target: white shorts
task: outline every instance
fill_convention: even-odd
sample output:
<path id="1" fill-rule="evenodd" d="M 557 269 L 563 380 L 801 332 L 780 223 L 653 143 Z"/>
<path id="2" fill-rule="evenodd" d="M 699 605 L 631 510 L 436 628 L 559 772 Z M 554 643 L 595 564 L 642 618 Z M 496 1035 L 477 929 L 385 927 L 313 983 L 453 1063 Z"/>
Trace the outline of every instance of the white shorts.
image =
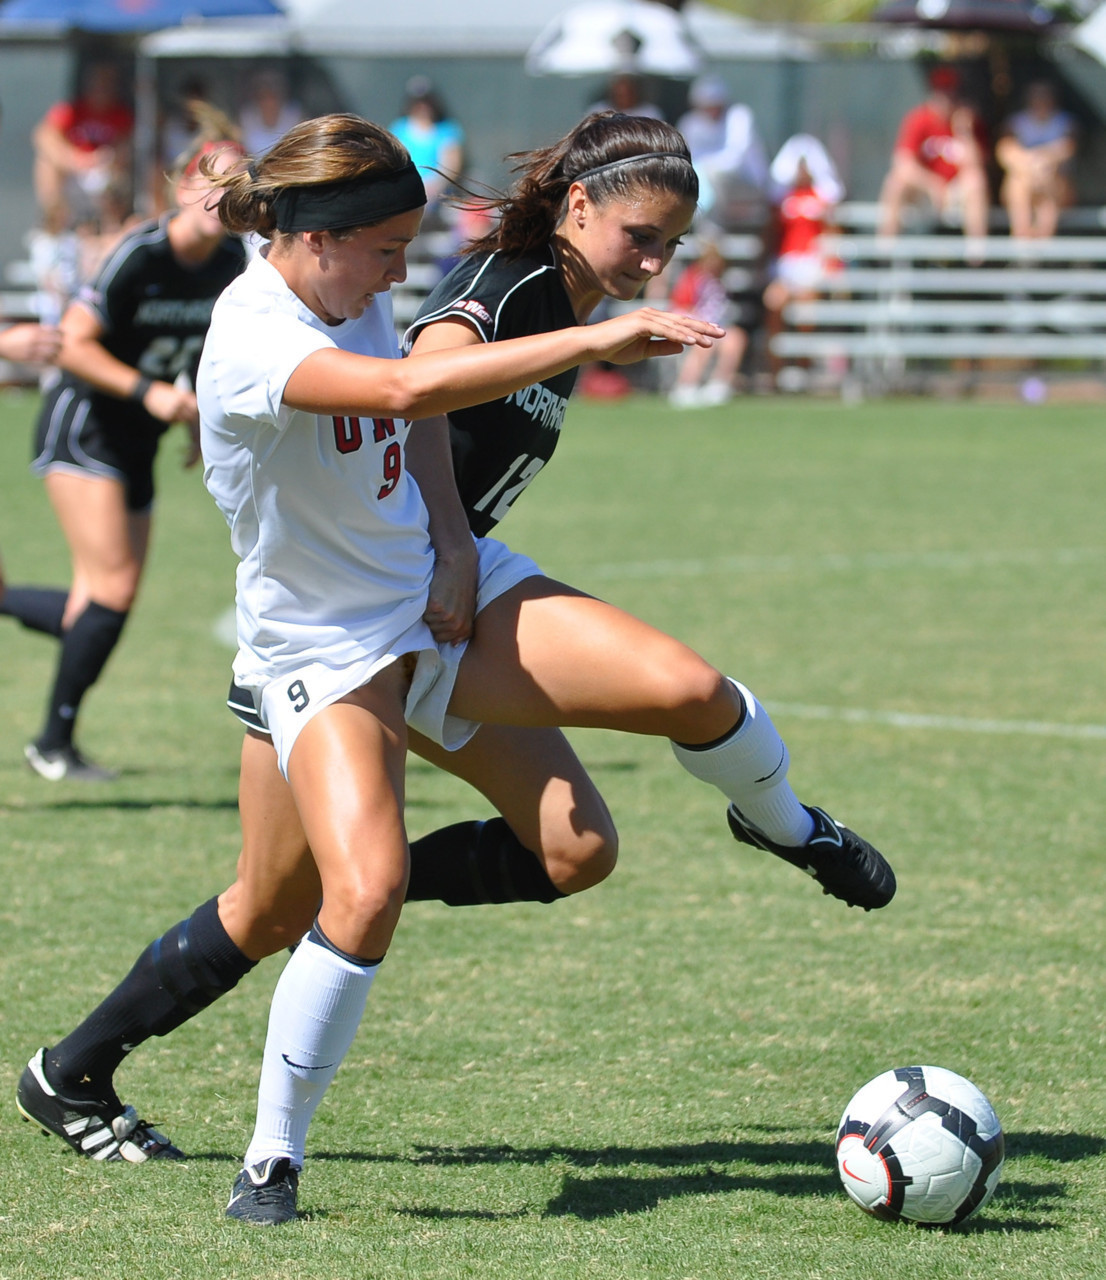
<path id="1" fill-rule="evenodd" d="M 317 713 L 368 682 L 380 671 L 408 653 L 418 655 L 404 709 L 408 726 L 450 751 L 459 749 L 476 733 L 480 723 L 449 715 L 447 709 L 467 643 L 438 645 L 425 623 L 420 620 L 380 651 L 340 668 L 329 667 L 324 660 L 305 661 L 304 665 L 250 691 L 263 726 L 271 734 L 282 774 L 286 777 L 289 756 L 300 731 Z M 525 579 L 541 575 L 541 570 L 531 558 L 513 551 L 493 538 L 476 539 L 478 554 L 477 612 Z"/>
<path id="2" fill-rule="evenodd" d="M 793 290 L 813 290 L 824 280 L 827 274 L 825 259 L 821 253 L 789 253 L 781 256 L 777 261 L 775 273 L 776 278 Z"/>

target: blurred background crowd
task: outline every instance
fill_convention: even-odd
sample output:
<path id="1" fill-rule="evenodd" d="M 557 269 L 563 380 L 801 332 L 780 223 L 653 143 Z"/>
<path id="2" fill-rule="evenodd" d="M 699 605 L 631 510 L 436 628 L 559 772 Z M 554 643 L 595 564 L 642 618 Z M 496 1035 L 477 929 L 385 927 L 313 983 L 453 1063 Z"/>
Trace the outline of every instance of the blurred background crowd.
<path id="1" fill-rule="evenodd" d="M 505 185 L 512 153 L 554 138 L 589 110 L 611 109 L 666 118 L 684 132 L 699 172 L 702 193 L 695 233 L 652 296 L 725 322 L 733 336 L 710 357 L 687 362 L 660 387 L 681 407 L 719 403 L 741 389 L 809 386 L 813 371 L 840 383 L 862 347 L 842 340 L 827 355 L 787 357 L 783 330 L 814 331 L 818 320 L 795 324 L 798 304 L 855 290 L 842 271 L 839 236 L 869 237 L 885 271 L 903 260 L 889 242 L 935 234 L 965 241 L 956 265 L 976 269 L 1033 265 L 1021 250 L 1000 246 L 1099 234 L 1105 197 L 1106 17 L 1091 0 L 1062 6 L 1022 0 L 891 0 L 883 4 L 804 0 L 741 6 L 737 1 L 565 0 L 470 0 L 463 6 L 432 0 L 393 9 L 343 0 L 7 0 L 0 5 L 0 259 L 3 318 L 54 320 L 121 231 L 166 209 L 165 175 L 196 129 L 196 112 L 210 103 L 232 121 L 248 154 L 259 154 L 300 118 L 340 108 L 389 124 L 422 170 L 430 191 L 425 247 L 395 308 L 402 323 L 481 221 L 463 195 Z M 594 395 L 622 395 L 630 385 L 610 370 L 593 370 L 583 386 Z M 980 297 L 996 294 L 980 274 Z"/>

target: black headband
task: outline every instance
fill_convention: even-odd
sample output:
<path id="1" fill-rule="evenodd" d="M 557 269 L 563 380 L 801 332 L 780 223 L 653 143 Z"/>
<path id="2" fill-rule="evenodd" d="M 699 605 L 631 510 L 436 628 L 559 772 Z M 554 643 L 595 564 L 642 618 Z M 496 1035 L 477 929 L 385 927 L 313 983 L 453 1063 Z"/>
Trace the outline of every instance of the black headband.
<path id="1" fill-rule="evenodd" d="M 570 183 L 581 181 L 618 166 L 639 161 L 664 158 L 672 158 L 684 161 L 690 165 L 691 161 L 685 153 L 669 151 L 651 151 L 653 152 L 639 153 L 606 163 L 580 173 L 569 179 Z"/>
<path id="2" fill-rule="evenodd" d="M 376 224 L 396 215 L 422 207 L 427 203 L 424 184 L 415 165 L 409 161 L 404 167 L 386 173 L 370 172 L 354 178 L 303 186 L 293 186 L 279 189 L 272 198 L 277 229 L 282 232 L 338 230 Z"/>

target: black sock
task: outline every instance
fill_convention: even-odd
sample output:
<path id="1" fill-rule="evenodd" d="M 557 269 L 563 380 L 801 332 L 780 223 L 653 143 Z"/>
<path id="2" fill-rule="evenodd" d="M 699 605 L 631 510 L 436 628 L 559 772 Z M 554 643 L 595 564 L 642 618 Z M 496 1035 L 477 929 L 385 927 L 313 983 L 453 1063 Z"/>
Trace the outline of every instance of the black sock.
<path id="1" fill-rule="evenodd" d="M 127 611 L 118 611 L 91 601 L 73 624 L 63 635 L 55 682 L 48 707 L 46 722 L 36 744 L 41 751 L 48 751 L 69 745 L 72 741 L 74 727 L 81 700 L 100 675 L 107 660 L 119 639 L 128 615 Z"/>
<path id="2" fill-rule="evenodd" d="M 519 841 L 503 818 L 498 817 L 484 822 L 463 822 L 438 830 L 411 843 L 411 871 L 406 901 L 439 900 L 453 906 L 528 901 L 549 903 L 566 896 L 553 884 L 537 856 Z"/>
<path id="3" fill-rule="evenodd" d="M 68 591 L 55 588 L 23 586 L 19 587 L 8 587 L 0 600 L 0 614 L 11 616 L 18 620 L 25 628 L 58 638 L 62 637 L 62 621 L 68 598 Z"/>
<path id="4" fill-rule="evenodd" d="M 152 1035 L 165 1036 L 233 988 L 256 963 L 243 954 L 228 935 L 218 917 L 217 899 L 212 898 L 146 948 L 127 976 L 79 1026 L 45 1054 L 45 1072 L 51 1085 L 66 1096 L 87 1097 L 118 1104 L 111 1079 L 122 1058 Z"/>

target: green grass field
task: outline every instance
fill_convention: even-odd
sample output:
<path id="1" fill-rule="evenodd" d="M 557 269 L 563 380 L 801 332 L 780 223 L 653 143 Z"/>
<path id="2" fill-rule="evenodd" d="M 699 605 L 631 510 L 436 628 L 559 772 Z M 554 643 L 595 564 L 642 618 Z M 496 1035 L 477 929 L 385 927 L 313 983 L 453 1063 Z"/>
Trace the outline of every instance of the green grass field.
<path id="1" fill-rule="evenodd" d="M 614 406 L 575 405 L 558 455 L 502 529 L 549 570 L 674 632 L 760 693 L 790 744 L 796 790 L 876 840 L 899 871 L 899 898 L 882 914 L 851 912 L 777 860 L 733 844 L 720 797 L 679 770 L 664 743 L 587 731 L 574 736 L 619 821 L 623 852 L 617 873 L 599 889 L 549 907 L 409 908 L 352 1052 L 310 1133 L 299 1223 L 265 1234 L 221 1215 L 248 1134 L 275 958 L 185 1029 L 140 1049 L 119 1074 L 122 1093 L 193 1156 L 185 1166 L 93 1166 L 0 1107 L 0 1277 L 5 1280 L 129 1277 L 258 1280 L 640 1280 L 1043 1280 L 1106 1276 L 1106 1097 L 1103 1080 L 1106 541 L 1102 535 L 1106 437 L 1099 407 L 743 400 L 728 408 L 676 416 L 662 403 L 641 399 Z M 239 731 L 222 706 L 231 656 L 213 630 L 231 602 L 233 568 L 225 528 L 173 435 L 163 448 L 156 541 L 143 598 L 82 720 L 81 744 L 124 776 L 95 790 L 40 782 L 20 754 L 39 724 L 53 646 L 0 618 L 0 1079 L 6 1100 L 31 1050 L 62 1035 L 120 978 L 144 944 L 229 881 L 238 846 L 235 794 Z M 990 1096 L 1007 1130 L 1007 1163 L 997 1196 L 978 1218 L 948 1233 L 889 1226 L 863 1216 L 839 1190 L 831 1145 L 850 1094 L 882 1069 L 919 1062 L 940 1064 L 973 1078 Z M 66 556 L 40 487 L 25 471 L 34 397 L 14 395 L 0 403 L 0 545 L 10 581 L 65 581 Z M 464 786 L 412 763 L 408 823 L 413 834 L 487 810 Z"/>

